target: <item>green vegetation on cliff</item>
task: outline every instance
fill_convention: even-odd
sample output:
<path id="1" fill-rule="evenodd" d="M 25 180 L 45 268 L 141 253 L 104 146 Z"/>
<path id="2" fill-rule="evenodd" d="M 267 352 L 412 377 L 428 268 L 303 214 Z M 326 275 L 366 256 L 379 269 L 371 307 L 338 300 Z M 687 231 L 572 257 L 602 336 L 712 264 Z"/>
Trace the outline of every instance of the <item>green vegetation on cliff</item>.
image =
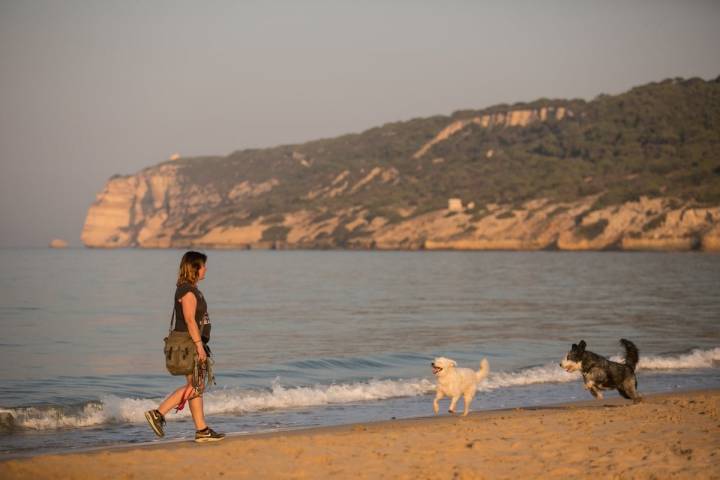
<path id="1" fill-rule="evenodd" d="M 536 198 L 566 201 L 597 195 L 596 207 L 618 204 L 643 196 L 676 198 L 702 205 L 720 204 L 720 77 L 712 81 L 673 79 L 641 86 L 617 96 L 601 95 L 591 101 L 541 99 L 531 103 L 500 105 L 482 110 L 464 110 L 453 114 L 387 124 L 361 133 L 291 145 L 234 152 L 230 156 L 178 159 L 182 181 L 217 191 L 223 199 L 213 210 L 227 210 L 228 225 L 248 222 L 257 217 L 275 215 L 281 223 L 283 214 L 303 209 L 321 213 L 359 205 L 368 209 L 368 217 L 382 216 L 392 221 L 399 220 L 398 209 L 414 208 L 414 214 L 445 208 L 449 197 L 475 202 L 479 211 L 488 203 L 518 204 Z M 560 108 L 566 113 L 528 122 L 524 126 L 484 125 L 468 121 L 486 115 L 519 111 L 543 111 L 557 112 Z M 243 180 L 256 184 L 273 180 L 279 182 L 269 191 L 235 201 L 227 194 Z M 469 123 L 432 146 L 422 155 L 415 154 L 451 123 L 465 120 Z M 266 231 L 266 240 L 282 240 L 287 231 L 277 228 Z M 378 167 L 380 172 L 360 188 L 352 188 Z M 353 233 L 338 227 L 337 236 L 342 241 Z M 308 193 L 327 188 L 315 196 Z M 341 193 L 328 194 L 333 187 Z"/>

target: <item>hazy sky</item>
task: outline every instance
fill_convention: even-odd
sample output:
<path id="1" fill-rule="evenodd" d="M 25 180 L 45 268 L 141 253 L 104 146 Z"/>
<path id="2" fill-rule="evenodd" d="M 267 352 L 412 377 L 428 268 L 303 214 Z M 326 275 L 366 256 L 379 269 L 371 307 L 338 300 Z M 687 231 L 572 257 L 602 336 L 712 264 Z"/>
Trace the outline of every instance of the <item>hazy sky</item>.
<path id="1" fill-rule="evenodd" d="M 592 98 L 601 93 L 620 93 L 635 85 L 677 76 L 711 78 L 720 76 L 720 1 L 438 1 L 196 1 L 12 1 L 0 1 L 0 246 L 43 246 L 56 236 L 77 245 L 88 207 L 111 175 L 132 173 L 164 160 L 175 151 L 184 155 L 227 154 L 238 149 L 296 143 L 365 129 L 388 122 L 544 97 Z"/>

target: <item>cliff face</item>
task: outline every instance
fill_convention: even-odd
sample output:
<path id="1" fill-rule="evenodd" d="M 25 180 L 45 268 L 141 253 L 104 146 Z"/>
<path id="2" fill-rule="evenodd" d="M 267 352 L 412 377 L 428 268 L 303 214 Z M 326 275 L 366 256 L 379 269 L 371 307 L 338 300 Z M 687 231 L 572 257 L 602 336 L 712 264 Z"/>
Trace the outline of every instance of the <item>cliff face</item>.
<path id="1" fill-rule="evenodd" d="M 588 103 L 582 101 L 544 100 L 529 104 L 495 107 L 385 125 L 359 134 L 269 149 L 238 151 L 226 157 L 177 158 L 132 175 L 111 177 L 89 210 L 81 237 L 87 247 L 118 247 L 311 248 L 567 250 L 720 250 L 720 80 L 671 80 L 637 88 L 617 97 L 604 96 Z"/>
<path id="2" fill-rule="evenodd" d="M 142 172 L 136 175 L 123 177 L 115 177 L 109 180 L 102 193 L 98 194 L 94 204 L 90 207 L 82 233 L 81 239 L 86 246 L 97 247 L 125 247 L 132 246 L 165 247 L 171 246 L 172 222 L 167 223 L 169 209 L 178 207 L 179 199 L 183 198 L 181 194 L 181 186 L 177 180 L 177 169 L 171 166 L 164 166 L 160 168 Z"/>
<path id="3" fill-rule="evenodd" d="M 686 206 L 677 206 L 677 202 L 666 199 L 643 199 L 599 210 L 591 210 L 593 198 L 578 202 L 560 204 L 543 200 L 534 200 L 518 207 L 506 205 L 489 205 L 479 212 L 463 212 L 437 211 L 391 225 L 382 226 L 366 237 L 356 239 L 357 246 L 393 249 L 404 248 L 479 250 L 540 250 L 547 249 L 570 250 L 690 250 L 695 249 L 718 250 L 720 208 L 693 208 Z"/>
<path id="4" fill-rule="evenodd" d="M 237 208 L 242 210 L 242 200 L 268 192 L 278 184 L 277 180 L 255 184 L 245 181 L 234 187 L 224 199 L 219 192 L 186 185 L 174 166 L 166 165 L 133 176 L 112 178 L 90 209 L 82 235 L 83 242 L 89 247 L 134 247 L 157 248 L 181 247 L 232 248 L 345 248 L 368 249 L 557 250 L 695 250 L 720 251 L 720 207 L 697 207 L 668 198 L 647 198 L 599 209 L 592 209 L 596 196 L 575 202 L 561 203 L 538 199 L 517 206 L 497 204 L 489 204 L 458 212 L 441 209 L 418 215 L 412 209 L 397 211 L 393 218 L 370 215 L 369 210 L 361 206 L 321 214 L 308 210 L 277 212 L 235 225 L 226 223 L 227 209 L 214 210 L 225 201 L 237 202 Z M 310 197 L 338 195 L 338 190 L 352 190 L 370 178 L 391 183 L 395 178 L 393 173 L 372 171 L 355 185 L 348 185 L 342 173 L 327 186 L 307 192 Z"/>
<path id="5" fill-rule="evenodd" d="M 272 180 L 256 184 L 246 181 L 240 182 L 227 192 L 220 192 L 210 186 L 198 185 L 182 173 L 182 168 L 171 164 L 166 164 L 145 170 L 136 175 L 115 177 L 110 179 L 89 210 L 81 236 L 83 243 L 90 247 L 131 247 L 164 248 L 194 244 L 209 235 L 208 243 L 213 243 L 213 224 L 225 220 L 225 211 L 215 210 L 223 200 L 231 204 L 241 204 L 245 199 L 268 193 L 279 182 Z M 228 243 L 238 245 L 255 243 L 254 236 L 242 237 L 241 241 L 216 239 L 218 244 Z"/>
<path id="6" fill-rule="evenodd" d="M 484 128 L 503 127 L 512 127 L 517 126 L 524 127 L 533 122 L 552 120 L 561 120 L 565 117 L 566 113 L 572 116 L 574 112 L 567 110 L 562 106 L 555 107 L 552 106 L 535 109 L 522 109 L 497 112 L 454 121 L 442 130 L 431 140 L 423 145 L 413 156 L 416 159 L 421 157 L 427 153 L 434 145 L 445 140 L 459 132 L 469 125 L 473 124 L 478 125 Z"/>

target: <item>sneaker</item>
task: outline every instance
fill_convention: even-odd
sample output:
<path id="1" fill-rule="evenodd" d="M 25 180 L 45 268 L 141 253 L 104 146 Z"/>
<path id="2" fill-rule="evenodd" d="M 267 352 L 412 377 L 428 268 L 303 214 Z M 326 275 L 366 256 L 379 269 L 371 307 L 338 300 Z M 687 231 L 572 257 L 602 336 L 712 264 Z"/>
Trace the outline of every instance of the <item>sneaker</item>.
<path id="1" fill-rule="evenodd" d="M 222 440 L 225 436 L 225 434 L 216 432 L 207 426 L 205 429 L 196 431 L 195 438 L 195 442 L 201 443 L 204 442 L 209 442 Z"/>
<path id="2" fill-rule="evenodd" d="M 146 412 L 145 413 L 145 417 L 153 430 L 157 436 L 162 437 L 164 436 L 164 426 L 166 422 L 164 416 L 157 410 L 151 410 Z"/>

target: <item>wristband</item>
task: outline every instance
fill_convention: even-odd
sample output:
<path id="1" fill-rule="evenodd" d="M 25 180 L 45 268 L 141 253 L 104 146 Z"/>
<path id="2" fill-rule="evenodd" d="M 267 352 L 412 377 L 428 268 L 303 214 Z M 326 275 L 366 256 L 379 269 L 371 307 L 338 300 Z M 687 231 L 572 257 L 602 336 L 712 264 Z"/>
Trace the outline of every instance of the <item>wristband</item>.
<path id="1" fill-rule="evenodd" d="M 202 341 L 200 340 L 196 341 L 193 342 L 195 343 L 202 343 Z"/>

